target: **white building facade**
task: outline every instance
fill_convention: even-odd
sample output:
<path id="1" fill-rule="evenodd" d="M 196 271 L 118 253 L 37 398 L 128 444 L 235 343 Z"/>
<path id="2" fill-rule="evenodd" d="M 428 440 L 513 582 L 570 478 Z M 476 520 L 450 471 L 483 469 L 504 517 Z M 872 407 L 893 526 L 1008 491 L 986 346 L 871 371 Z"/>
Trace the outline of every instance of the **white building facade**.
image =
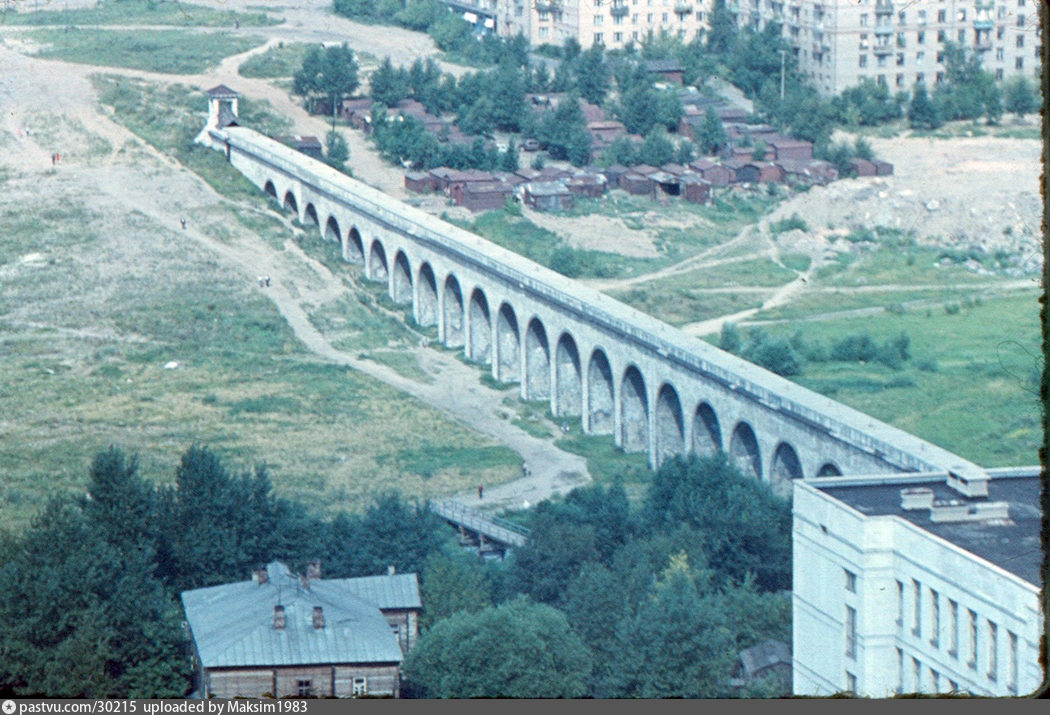
<path id="1" fill-rule="evenodd" d="M 920 81 L 930 88 L 944 79 L 944 46 L 951 41 L 978 53 L 984 67 L 1001 80 L 1017 73 L 1039 78 L 1041 33 L 1038 0 L 726 0 L 741 26 L 761 29 L 771 22 L 779 22 L 801 70 L 823 94 L 836 94 L 866 78 L 886 85 L 892 91 L 909 91 Z M 714 0 L 446 0 L 451 8 L 473 22 L 504 35 L 523 34 L 534 45 L 548 43 L 559 45 L 572 36 L 586 49 L 598 43 L 612 50 L 664 33 L 689 41 L 708 30 Z"/>
<path id="2" fill-rule="evenodd" d="M 946 475 L 916 474 L 859 478 L 839 477 L 795 484 L 793 507 L 793 678 L 795 694 L 825 696 L 841 691 L 879 698 L 901 693 L 965 692 L 987 696 L 1027 695 L 1039 687 L 1045 678 L 1039 662 L 1039 643 L 1044 627 L 1039 585 L 1041 560 L 1038 468 L 1019 470 L 989 470 L 988 497 L 968 497 L 948 487 Z"/>

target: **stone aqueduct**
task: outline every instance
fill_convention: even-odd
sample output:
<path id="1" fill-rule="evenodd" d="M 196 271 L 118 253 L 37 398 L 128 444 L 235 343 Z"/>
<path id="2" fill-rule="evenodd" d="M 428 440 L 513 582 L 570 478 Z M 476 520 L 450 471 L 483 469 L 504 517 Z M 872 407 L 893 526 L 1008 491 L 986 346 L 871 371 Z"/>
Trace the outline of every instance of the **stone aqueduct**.
<path id="1" fill-rule="evenodd" d="M 624 452 L 647 452 L 652 467 L 678 452 L 725 450 L 741 468 L 785 494 L 792 479 L 908 471 L 949 471 L 963 487 L 981 493 L 986 478 L 983 469 L 939 447 L 790 382 L 583 285 L 388 196 L 251 129 L 234 125 L 219 128 L 211 121 L 198 140 L 224 151 L 229 162 L 304 224 L 316 225 L 323 238 L 340 244 L 342 259 L 361 268 L 367 280 L 385 283 L 393 302 L 409 306 L 419 326 L 435 326 L 444 345 L 462 348 L 467 359 L 487 367 L 498 382 L 519 383 L 523 400 L 548 402 L 554 416 L 579 421 L 585 434 L 610 434 Z"/>

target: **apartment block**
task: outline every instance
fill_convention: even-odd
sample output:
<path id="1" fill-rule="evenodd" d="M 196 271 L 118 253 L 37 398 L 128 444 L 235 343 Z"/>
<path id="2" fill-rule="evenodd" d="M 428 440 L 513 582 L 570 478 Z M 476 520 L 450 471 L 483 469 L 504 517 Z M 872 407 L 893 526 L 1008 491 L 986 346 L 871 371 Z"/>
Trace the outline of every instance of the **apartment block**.
<path id="1" fill-rule="evenodd" d="M 979 53 L 984 67 L 1001 80 L 1017 72 L 1039 78 L 1041 34 L 1038 0 L 726 0 L 741 26 L 761 29 L 771 22 L 779 22 L 801 70 L 823 94 L 836 94 L 866 78 L 885 84 L 892 91 L 909 90 L 919 81 L 931 87 L 944 79 L 944 46 L 949 40 Z M 666 32 L 688 42 L 708 30 L 713 0 L 448 0 L 449 7 L 478 25 L 479 31 L 495 31 L 502 35 L 524 34 L 534 45 L 549 43 L 559 45 L 572 36 L 585 48 L 600 44 L 611 50 Z"/>
<path id="2" fill-rule="evenodd" d="M 1041 33 L 1037 0 L 730 0 L 741 25 L 761 29 L 771 22 L 781 22 L 785 38 L 793 49 L 801 71 L 825 94 L 836 94 L 867 77 L 889 87 L 891 91 L 910 90 L 917 81 L 932 86 L 944 79 L 944 46 L 949 41 L 978 52 L 984 67 L 1001 80 L 1015 73 L 1026 73 L 1035 80 L 1039 75 Z"/>
<path id="3" fill-rule="evenodd" d="M 1044 624 L 1040 597 L 1042 553 L 1039 468 L 988 469 L 987 496 L 971 496 L 981 490 L 960 490 L 949 474 L 911 474 L 829 478 L 795 483 L 793 505 L 793 685 L 795 694 L 821 696 L 846 691 L 869 697 L 887 697 L 901 693 L 970 693 L 983 696 L 1017 696 L 1031 693 L 1044 681 L 1038 648 Z"/>

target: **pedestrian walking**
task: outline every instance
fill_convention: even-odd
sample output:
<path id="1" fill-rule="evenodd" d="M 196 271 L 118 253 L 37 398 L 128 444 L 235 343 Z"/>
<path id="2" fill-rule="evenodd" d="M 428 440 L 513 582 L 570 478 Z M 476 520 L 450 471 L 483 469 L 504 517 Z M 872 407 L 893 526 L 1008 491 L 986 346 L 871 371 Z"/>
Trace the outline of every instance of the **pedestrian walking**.
<path id="1" fill-rule="evenodd" d="M 480 501 L 483 497 L 483 485 L 478 484 L 478 498 Z"/>
<path id="2" fill-rule="evenodd" d="M 270 287 L 271 283 L 271 279 L 269 275 L 265 276 L 265 285 L 266 287 Z"/>

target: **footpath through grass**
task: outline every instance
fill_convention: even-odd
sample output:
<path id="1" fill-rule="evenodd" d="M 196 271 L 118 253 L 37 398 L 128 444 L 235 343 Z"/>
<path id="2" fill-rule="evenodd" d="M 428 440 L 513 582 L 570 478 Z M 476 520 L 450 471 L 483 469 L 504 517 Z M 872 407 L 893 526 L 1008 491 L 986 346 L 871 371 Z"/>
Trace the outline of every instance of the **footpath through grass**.
<path id="1" fill-rule="evenodd" d="M 170 74 L 199 74 L 216 65 L 225 57 L 241 53 L 264 43 L 263 37 L 245 36 L 224 32 L 193 32 L 177 30 L 166 30 L 146 32 L 135 30 L 102 30 L 95 28 L 68 27 L 61 30 L 35 30 L 26 34 L 27 38 L 42 46 L 35 56 L 83 64 L 127 68 Z"/>

